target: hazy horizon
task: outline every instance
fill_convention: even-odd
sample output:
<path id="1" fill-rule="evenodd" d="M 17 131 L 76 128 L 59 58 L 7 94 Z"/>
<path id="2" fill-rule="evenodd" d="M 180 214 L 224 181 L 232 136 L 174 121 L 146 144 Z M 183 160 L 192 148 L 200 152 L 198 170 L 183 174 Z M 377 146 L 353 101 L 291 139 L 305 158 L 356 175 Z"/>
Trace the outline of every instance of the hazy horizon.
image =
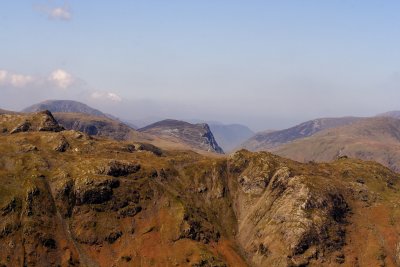
<path id="1" fill-rule="evenodd" d="M 0 5 L 0 18 L 3 28 L 0 41 L 0 108 L 18 110 L 47 99 L 69 99 L 83 102 L 93 107 L 127 120 L 138 120 L 146 118 L 173 118 L 187 120 L 202 120 L 244 124 L 256 131 L 289 127 L 300 122 L 318 117 L 371 116 L 387 111 L 400 109 L 398 102 L 400 95 L 400 55 L 397 50 L 400 45 L 400 22 L 398 18 L 399 2 L 393 1 L 342 1 L 250 1 L 188 1 L 119 1 L 3 1 Z"/>

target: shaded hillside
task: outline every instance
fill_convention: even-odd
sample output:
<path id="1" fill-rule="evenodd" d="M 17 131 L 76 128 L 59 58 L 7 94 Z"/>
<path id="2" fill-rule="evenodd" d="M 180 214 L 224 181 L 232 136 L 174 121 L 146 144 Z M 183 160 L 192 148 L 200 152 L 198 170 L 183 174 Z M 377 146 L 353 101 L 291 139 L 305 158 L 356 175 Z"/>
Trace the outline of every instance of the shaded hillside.
<path id="1" fill-rule="evenodd" d="M 350 124 L 360 119 L 355 117 L 344 117 L 342 118 L 326 118 L 311 120 L 287 129 L 277 131 L 267 132 L 261 132 L 256 134 L 251 138 L 242 144 L 242 147 L 252 151 L 258 151 L 267 150 L 293 141 L 299 139 L 310 136 L 322 130 L 336 127 L 344 125 Z"/>
<path id="2" fill-rule="evenodd" d="M 351 125 L 326 130 L 307 138 L 301 139 L 285 145 L 273 149 L 274 153 L 300 161 L 306 162 L 309 161 L 330 161 L 341 156 L 347 156 L 367 160 L 371 160 L 376 161 L 396 171 L 400 172 L 400 120 L 391 118 L 377 117 L 375 118 L 369 118 L 361 120 Z"/>
<path id="3" fill-rule="evenodd" d="M 192 124 L 184 121 L 172 120 L 168 119 L 150 125 L 140 129 L 138 131 L 158 137 L 164 139 L 170 140 L 176 142 L 181 142 L 193 148 L 194 148 L 211 152 L 222 153 L 224 152 L 219 146 L 216 141 L 208 125 L 204 123 L 200 124 Z"/>
<path id="4" fill-rule="evenodd" d="M 136 138 L 145 138 L 145 136 L 136 131 L 130 127 L 116 120 L 101 116 L 96 116 L 80 113 L 53 113 L 58 122 L 66 128 L 66 129 L 79 131 L 84 132 L 90 135 L 100 136 L 112 138 L 118 140 L 128 140 Z"/>
<path id="5" fill-rule="evenodd" d="M 238 124 L 229 124 L 229 125 L 209 123 L 209 126 L 219 146 L 226 152 L 232 151 L 245 141 L 254 135 L 254 132 L 246 126 Z"/>
<path id="6" fill-rule="evenodd" d="M 7 266 L 213 266 L 339 266 L 394 266 L 399 264 L 400 256 L 398 252 L 400 229 L 396 223 L 400 218 L 399 176 L 378 164 L 343 158 L 330 164 L 303 164 L 281 158 L 266 152 L 239 151 L 226 158 L 210 158 L 191 152 L 171 152 L 155 153 L 154 148 L 147 145 L 93 138 L 75 131 L 62 131 L 49 113 L 38 113 L 24 116 L 0 115 L 0 128 L 16 129 L 23 123 L 28 123 L 34 127 L 16 133 L 4 132 L 0 136 L 0 264 Z"/>

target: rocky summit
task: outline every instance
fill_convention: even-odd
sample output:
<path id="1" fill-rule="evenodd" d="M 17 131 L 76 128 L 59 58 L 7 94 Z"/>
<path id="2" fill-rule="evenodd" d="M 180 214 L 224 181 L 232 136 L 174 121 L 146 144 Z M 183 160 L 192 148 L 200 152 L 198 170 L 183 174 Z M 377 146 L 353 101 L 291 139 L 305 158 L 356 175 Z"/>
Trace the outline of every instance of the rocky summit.
<path id="1" fill-rule="evenodd" d="M 91 136 L 74 130 L 63 130 L 49 112 L 26 115 L 0 115 L 0 205 L 0 266 L 257 266 L 398 266 L 400 262 L 400 230 L 397 224 L 400 218 L 399 175 L 377 163 L 345 158 L 329 163 L 299 163 L 265 152 L 238 151 L 228 156 L 212 157 L 189 151 L 162 150 L 150 144 L 115 140 Z"/>
<path id="2" fill-rule="evenodd" d="M 222 154 L 224 153 L 221 147 L 217 143 L 211 131 L 209 126 L 205 123 L 193 124 L 187 122 L 176 120 L 167 119 L 167 120 L 160 121 L 140 129 L 139 130 L 140 132 L 145 133 L 165 139 L 184 143 L 190 147 L 195 149 L 218 153 Z"/>

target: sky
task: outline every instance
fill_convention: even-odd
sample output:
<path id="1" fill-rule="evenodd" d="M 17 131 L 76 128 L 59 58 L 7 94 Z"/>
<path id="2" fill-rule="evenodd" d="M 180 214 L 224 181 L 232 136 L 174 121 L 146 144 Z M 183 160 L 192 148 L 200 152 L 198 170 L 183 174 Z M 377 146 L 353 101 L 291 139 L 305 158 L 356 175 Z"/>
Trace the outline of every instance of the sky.
<path id="1" fill-rule="evenodd" d="M 210 120 L 225 123 L 242 123 L 255 130 L 281 129 L 312 118 L 346 116 L 370 116 L 390 110 L 400 110 L 400 1 L 336 0 L 325 1 L 315 0 L 292 1 L 244 0 L 133 0 L 59 1 L 30 0 L 22 1 L 2 0 L 0 6 L 0 109 L 20 110 L 37 102 L 49 99 L 68 99 L 79 100 L 103 111 L 131 121 L 170 118 L 189 120 Z"/>

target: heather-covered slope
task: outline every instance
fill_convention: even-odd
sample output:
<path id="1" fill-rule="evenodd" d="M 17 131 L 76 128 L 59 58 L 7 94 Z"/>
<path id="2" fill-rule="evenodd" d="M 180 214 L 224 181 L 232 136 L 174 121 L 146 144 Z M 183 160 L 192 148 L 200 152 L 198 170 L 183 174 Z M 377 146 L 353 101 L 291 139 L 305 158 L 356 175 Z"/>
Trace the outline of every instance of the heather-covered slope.
<path id="1" fill-rule="evenodd" d="M 242 150 L 228 157 L 212 158 L 186 151 L 163 151 L 151 145 L 138 142 L 119 142 L 108 139 L 94 138 L 76 131 L 63 131 L 51 118 L 50 113 L 39 113 L 12 118 L 8 115 L 0 115 L 0 128 L 17 129 L 22 122 L 32 125 L 29 129 L 13 133 L 6 131 L 0 134 L 0 264 L 8 266 L 267 266 L 390 266 L 399 265 L 400 229 L 396 223 L 400 218 L 399 176 L 379 164 L 343 158 L 330 164 L 302 164 L 263 152 L 254 153 Z"/>

